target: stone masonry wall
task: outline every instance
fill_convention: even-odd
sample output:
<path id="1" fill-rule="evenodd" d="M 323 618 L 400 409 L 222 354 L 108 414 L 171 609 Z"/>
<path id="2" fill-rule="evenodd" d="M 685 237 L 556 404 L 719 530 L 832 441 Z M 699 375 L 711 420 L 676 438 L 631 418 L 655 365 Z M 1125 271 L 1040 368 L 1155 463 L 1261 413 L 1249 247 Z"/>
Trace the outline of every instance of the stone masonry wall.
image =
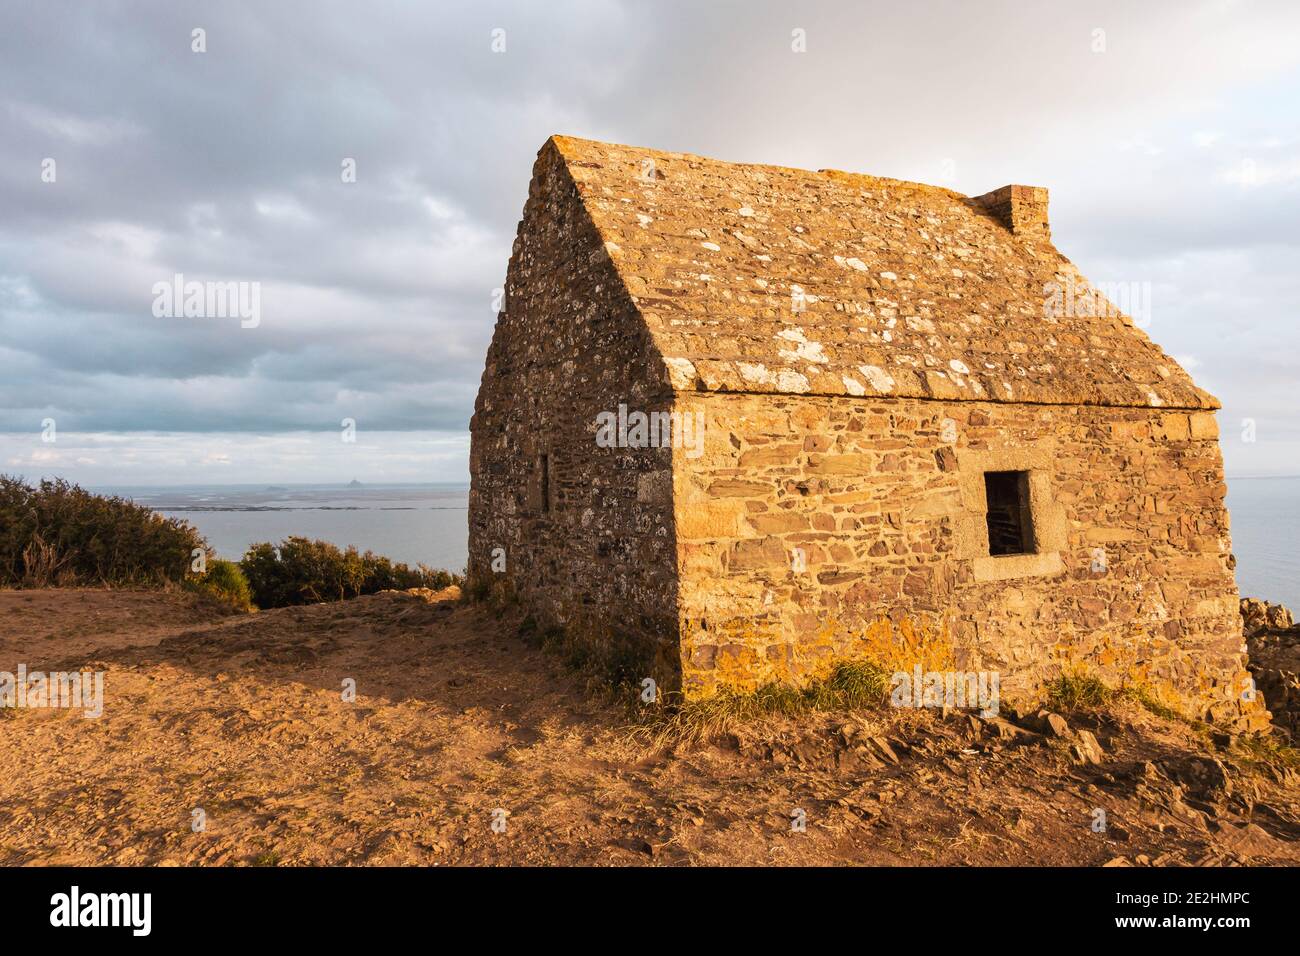
<path id="1" fill-rule="evenodd" d="M 681 395 L 680 404 L 706 413 L 705 453 L 694 460 L 677 451 L 674 461 L 684 690 L 694 697 L 725 687 L 749 689 L 770 681 L 805 682 L 843 659 L 916 660 L 930 669 L 999 670 L 1004 700 L 1031 699 L 1045 679 L 1080 668 L 1113 683 L 1141 682 L 1187 713 L 1230 722 L 1263 709 L 1241 701 L 1246 674 L 1224 496 L 1225 487 L 1213 413 L 1122 408 L 728 394 Z M 989 558 L 982 473 L 987 470 L 1028 470 L 1039 554 Z"/>
<path id="2" fill-rule="evenodd" d="M 672 529 L 671 456 L 667 448 L 597 448 L 595 423 L 600 412 L 627 406 L 647 410 L 668 407 L 672 392 L 644 370 L 663 367 L 555 150 L 549 144 L 539 155 L 508 274 L 504 308 L 499 315 L 471 425 L 471 476 L 469 546 L 469 578 L 513 595 L 545 628 L 556 626 L 600 651 L 633 657 L 637 672 L 676 680 L 675 552 Z M 548 478 L 550 491 L 544 502 L 543 485 Z"/>

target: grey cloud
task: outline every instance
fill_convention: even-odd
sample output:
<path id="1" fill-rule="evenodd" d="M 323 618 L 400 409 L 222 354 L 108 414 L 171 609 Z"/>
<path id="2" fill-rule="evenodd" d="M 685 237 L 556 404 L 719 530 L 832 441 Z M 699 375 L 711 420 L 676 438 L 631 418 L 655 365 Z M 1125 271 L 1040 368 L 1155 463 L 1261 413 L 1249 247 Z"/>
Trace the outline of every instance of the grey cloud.
<path id="1" fill-rule="evenodd" d="M 1284 398 L 1300 371 L 1300 326 L 1284 305 L 1300 296 L 1294 223 L 1300 216 L 1300 131 L 1286 121 L 1300 92 L 1299 11 L 1291 4 L 985 4 L 586 2 L 463 4 L 244 2 L 217 6 L 160 2 L 79 4 L 55 1 L 0 10 L 0 429 L 25 434 L 49 413 L 65 428 L 116 433 L 331 430 L 345 416 L 372 430 L 464 433 L 492 329 L 491 290 L 501 284 L 536 149 L 554 131 L 756 162 L 849 169 L 934 182 L 976 194 L 1012 181 L 1051 186 L 1054 237 L 1090 277 L 1150 281 L 1158 294 L 1151 334 L 1168 352 L 1200 360 L 1196 374 L 1225 401 L 1224 421 L 1266 408 L 1272 435 L 1300 433 L 1300 414 Z M 264 320 L 256 330 L 217 320 L 158 320 L 150 312 L 152 284 L 181 272 L 189 278 L 261 282 Z M 1293 446 L 1278 442 L 1268 468 L 1300 472 Z M 41 158 L 57 159 L 58 183 L 40 182 Z M 206 28 L 208 53 L 190 52 L 192 28 Z M 340 182 L 343 158 L 357 160 L 358 183 Z M 1254 161 L 1257 182 L 1233 181 L 1244 159 Z M 490 32 L 504 27 L 508 52 L 492 54 Z M 791 30 L 806 30 L 808 53 L 791 52 Z M 1093 53 L 1093 30 L 1105 29 L 1106 52 Z"/>

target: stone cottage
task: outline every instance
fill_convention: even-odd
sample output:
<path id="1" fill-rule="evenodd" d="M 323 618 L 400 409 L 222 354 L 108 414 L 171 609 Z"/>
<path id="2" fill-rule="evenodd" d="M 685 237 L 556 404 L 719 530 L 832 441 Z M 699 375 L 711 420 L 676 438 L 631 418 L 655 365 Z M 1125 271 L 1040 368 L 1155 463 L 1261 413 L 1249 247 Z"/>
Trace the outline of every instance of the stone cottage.
<path id="1" fill-rule="evenodd" d="M 470 580 L 509 592 L 544 627 L 560 627 L 592 649 L 619 648 L 632 668 L 692 697 L 779 681 L 802 684 L 851 659 L 1001 674 L 1002 700 L 1032 699 L 1046 679 L 1074 670 L 1147 686 L 1186 712 L 1228 722 L 1257 713 L 1245 666 L 1213 398 L 1077 271 L 1050 242 L 1046 189 L 1011 185 L 974 198 L 943 188 L 852 173 L 743 164 L 555 136 L 539 151 L 471 426 Z"/>

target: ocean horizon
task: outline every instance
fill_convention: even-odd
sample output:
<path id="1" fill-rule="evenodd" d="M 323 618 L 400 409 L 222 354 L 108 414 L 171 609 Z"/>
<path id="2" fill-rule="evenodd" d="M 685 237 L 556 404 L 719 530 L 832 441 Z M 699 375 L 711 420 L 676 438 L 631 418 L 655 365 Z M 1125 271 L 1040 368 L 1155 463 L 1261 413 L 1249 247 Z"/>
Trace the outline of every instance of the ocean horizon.
<path id="1" fill-rule="evenodd" d="M 265 541 L 276 543 L 291 535 L 326 540 L 342 548 L 352 546 L 413 565 L 418 563 L 459 572 L 465 568 L 468 545 L 468 482 L 431 483 L 292 483 L 148 486 L 104 486 L 88 490 L 125 497 L 170 517 L 185 519 L 196 527 L 219 557 L 237 561 L 252 544 Z"/>
<path id="2" fill-rule="evenodd" d="M 199 530 L 220 557 L 237 561 L 251 544 L 263 541 L 277 542 L 291 535 L 323 539 L 341 547 L 353 546 L 411 564 L 420 563 L 459 572 L 467 565 L 469 482 L 432 482 L 428 483 L 305 483 L 94 487 L 89 491 L 124 496 L 166 515 L 187 520 Z M 1292 543 L 1300 539 L 1300 476 L 1244 477 L 1228 478 L 1228 502 L 1239 592 L 1244 596 L 1258 597 L 1300 611 L 1300 557 Z"/>

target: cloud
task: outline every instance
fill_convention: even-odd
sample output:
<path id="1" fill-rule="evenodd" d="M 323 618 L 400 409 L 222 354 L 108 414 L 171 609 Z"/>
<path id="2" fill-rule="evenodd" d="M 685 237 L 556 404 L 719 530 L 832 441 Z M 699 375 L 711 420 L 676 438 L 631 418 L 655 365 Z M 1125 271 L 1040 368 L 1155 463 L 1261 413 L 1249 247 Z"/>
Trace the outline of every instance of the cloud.
<path id="1" fill-rule="evenodd" d="M 343 417 L 395 444 L 386 465 L 408 474 L 429 463 L 414 441 L 446 442 L 464 476 L 464 436 L 493 324 L 492 291 L 501 284 L 537 148 L 558 131 L 738 160 L 853 170 L 942 183 L 975 194 L 1013 181 L 1051 187 L 1054 239 L 1094 280 L 1148 282 L 1154 303 L 1149 333 L 1171 354 L 1199 357 L 1198 377 L 1225 402 L 1224 417 L 1267 420 L 1247 459 L 1250 469 L 1299 472 L 1300 414 L 1289 394 L 1300 373 L 1300 328 L 1286 305 L 1300 300 L 1295 223 L 1300 217 L 1300 133 L 1280 122 L 1300 96 L 1300 11 L 1291 3 L 859 4 L 563 2 L 444 5 L 283 2 L 195 7 L 159 1 L 126 5 L 54 3 L 0 10 L 0 430 L 22 448 L 52 416 L 61 433 L 101 436 L 57 464 L 72 474 L 139 476 L 143 461 L 180 480 L 272 467 L 334 478 L 334 431 Z M 154 318 L 151 288 L 177 274 L 199 281 L 259 283 L 262 323 Z M 207 53 L 191 52 L 191 29 L 206 29 Z M 47 466 L 22 450 L 11 453 L 28 470 Z M 317 432 L 326 444 L 275 438 Z M 504 30 L 505 52 L 492 52 L 493 29 Z M 804 30 L 806 53 L 792 49 L 793 30 Z M 55 160 L 55 182 L 42 181 L 45 158 Z M 1224 444 L 1230 467 L 1245 453 Z"/>
<path id="2" fill-rule="evenodd" d="M 57 432 L 53 442 L 44 442 L 39 435 L 0 435 L 0 471 L 25 475 L 30 481 L 46 477 L 65 477 L 74 470 L 78 482 L 93 487 L 130 487 L 187 484 L 261 484 L 291 481 L 345 482 L 355 478 L 366 484 L 463 481 L 468 445 L 468 434 L 431 435 L 417 432 L 372 432 L 358 426 L 353 442 L 344 441 L 341 427 L 329 432 L 283 432 L 259 435 L 244 432 L 174 433 L 166 432 L 88 433 Z"/>

